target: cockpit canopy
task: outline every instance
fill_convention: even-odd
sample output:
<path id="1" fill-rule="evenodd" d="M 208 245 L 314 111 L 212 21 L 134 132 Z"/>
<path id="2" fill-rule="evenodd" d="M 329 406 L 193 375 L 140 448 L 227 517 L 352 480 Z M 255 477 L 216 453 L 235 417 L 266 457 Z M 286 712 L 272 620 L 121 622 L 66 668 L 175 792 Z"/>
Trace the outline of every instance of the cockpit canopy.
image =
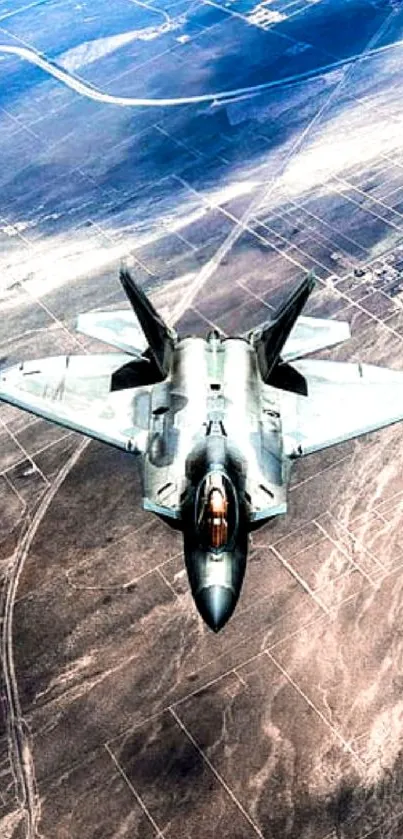
<path id="1" fill-rule="evenodd" d="M 218 470 L 207 473 L 199 485 L 196 497 L 196 529 L 201 547 L 206 550 L 218 553 L 231 547 L 234 542 L 238 525 L 239 514 L 237 496 L 231 481 L 226 474 Z"/>

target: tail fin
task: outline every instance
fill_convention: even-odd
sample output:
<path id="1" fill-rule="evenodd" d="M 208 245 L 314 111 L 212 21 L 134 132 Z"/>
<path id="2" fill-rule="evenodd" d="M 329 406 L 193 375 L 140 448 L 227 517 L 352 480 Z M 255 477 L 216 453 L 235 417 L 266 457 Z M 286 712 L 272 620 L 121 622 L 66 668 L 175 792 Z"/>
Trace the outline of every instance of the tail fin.
<path id="1" fill-rule="evenodd" d="M 144 293 L 141 288 L 137 286 L 127 269 L 121 268 L 120 273 L 120 280 L 133 309 L 139 321 L 149 345 L 148 353 L 154 361 L 161 379 L 165 378 L 169 371 L 175 340 L 175 333 L 164 322 Z"/>
<path id="2" fill-rule="evenodd" d="M 295 323 L 315 285 L 314 275 L 309 275 L 281 306 L 276 313 L 274 317 L 255 338 L 254 343 L 256 350 L 260 372 L 264 382 L 269 383 L 270 376 L 280 357 L 281 351 Z"/>

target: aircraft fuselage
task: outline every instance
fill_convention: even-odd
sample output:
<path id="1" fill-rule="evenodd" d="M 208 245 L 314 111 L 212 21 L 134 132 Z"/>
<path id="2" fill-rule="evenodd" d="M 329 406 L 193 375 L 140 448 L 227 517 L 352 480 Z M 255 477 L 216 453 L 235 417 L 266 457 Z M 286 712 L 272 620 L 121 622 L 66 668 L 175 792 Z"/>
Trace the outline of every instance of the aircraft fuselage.
<path id="1" fill-rule="evenodd" d="M 149 439 L 143 462 L 144 506 L 183 531 L 186 566 L 193 595 L 201 615 L 214 630 L 220 629 L 233 612 L 240 593 L 245 570 L 249 529 L 286 510 L 286 478 L 282 453 L 281 421 L 274 389 L 265 385 L 260 378 L 254 347 L 244 338 L 224 339 L 213 330 L 206 338 L 184 338 L 174 348 L 170 375 L 151 389 L 149 409 Z"/>

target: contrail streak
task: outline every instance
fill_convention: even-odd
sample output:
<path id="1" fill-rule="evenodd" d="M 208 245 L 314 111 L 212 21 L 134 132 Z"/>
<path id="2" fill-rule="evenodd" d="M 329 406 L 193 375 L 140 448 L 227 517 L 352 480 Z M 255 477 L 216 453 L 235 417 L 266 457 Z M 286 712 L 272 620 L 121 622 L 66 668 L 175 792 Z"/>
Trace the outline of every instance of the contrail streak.
<path id="1" fill-rule="evenodd" d="M 231 100 L 240 96 L 244 97 L 255 96 L 272 89 L 283 88 L 314 79 L 334 70 L 352 65 L 359 61 L 366 60 L 384 52 L 403 45 L 403 39 L 390 44 L 384 45 L 378 48 L 330 63 L 330 64 L 301 73 L 251 86 L 213 93 L 185 97 L 171 98 L 149 98 L 127 97 L 118 96 L 104 92 L 87 82 L 83 81 L 32 49 L 11 45 L 0 45 L 0 53 L 16 55 L 41 69 L 58 80 L 77 93 L 98 102 L 126 107 L 156 107 L 175 106 L 206 103 L 214 103 Z"/>

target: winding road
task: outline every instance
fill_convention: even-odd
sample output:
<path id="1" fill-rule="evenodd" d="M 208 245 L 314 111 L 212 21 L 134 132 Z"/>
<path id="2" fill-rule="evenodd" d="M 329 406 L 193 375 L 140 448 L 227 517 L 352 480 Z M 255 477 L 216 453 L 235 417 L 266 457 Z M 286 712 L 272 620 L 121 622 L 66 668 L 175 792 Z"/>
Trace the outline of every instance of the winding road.
<path id="1" fill-rule="evenodd" d="M 77 93 L 92 100 L 106 104 L 117 105 L 123 107 L 168 107 L 206 103 L 217 104 L 222 100 L 227 104 L 239 97 L 254 97 L 274 88 L 284 88 L 320 77 L 325 74 L 369 59 L 375 56 L 403 45 L 403 39 L 355 55 L 348 58 L 339 60 L 318 68 L 301 73 L 251 86 L 212 93 L 185 97 L 171 98 L 145 98 L 116 96 L 102 91 L 89 83 L 82 80 L 31 48 L 0 44 L 0 54 L 8 54 L 15 55 L 28 62 L 38 67 Z"/>

